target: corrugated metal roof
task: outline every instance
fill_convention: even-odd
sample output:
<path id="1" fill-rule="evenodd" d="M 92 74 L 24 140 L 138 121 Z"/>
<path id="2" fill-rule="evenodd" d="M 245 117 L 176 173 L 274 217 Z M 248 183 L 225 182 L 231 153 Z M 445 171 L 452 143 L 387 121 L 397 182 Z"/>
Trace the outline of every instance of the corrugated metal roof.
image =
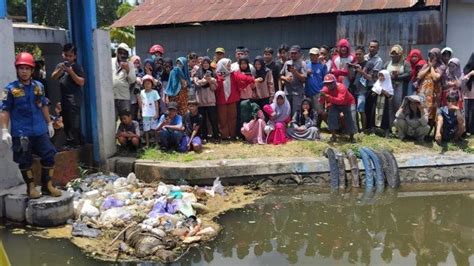
<path id="1" fill-rule="evenodd" d="M 418 0 L 244 0 L 147 0 L 112 25 L 114 27 L 137 26 L 144 26 L 176 24 L 217 21 L 274 18 L 293 16 L 330 13 L 358 11 L 411 8 L 419 2 Z M 425 0 L 425 6 L 439 6 L 442 0 Z"/>

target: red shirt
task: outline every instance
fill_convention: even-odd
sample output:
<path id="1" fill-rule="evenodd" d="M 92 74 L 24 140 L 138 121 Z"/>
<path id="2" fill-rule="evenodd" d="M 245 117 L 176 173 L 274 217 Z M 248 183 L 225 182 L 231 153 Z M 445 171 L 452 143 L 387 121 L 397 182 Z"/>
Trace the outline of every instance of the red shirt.
<path id="1" fill-rule="evenodd" d="M 249 76 L 239 72 L 233 72 L 230 74 L 231 82 L 231 92 L 229 97 L 226 102 L 224 90 L 224 77 L 221 75 L 217 75 L 217 88 L 215 93 L 216 95 L 216 104 L 221 105 L 234 103 L 240 101 L 240 90 L 242 90 L 249 85 L 254 83 L 255 79 L 251 76 Z"/>
<path id="2" fill-rule="evenodd" d="M 326 93 L 326 97 L 321 97 L 321 101 L 322 103 L 326 102 L 327 103 L 327 107 L 329 107 L 334 104 L 335 105 L 350 105 L 348 106 L 355 104 L 355 100 L 351 93 L 348 90 L 344 85 L 344 84 L 337 82 L 337 88 L 333 90 L 331 90 L 326 86 L 325 85 L 321 91 L 322 92 Z"/>

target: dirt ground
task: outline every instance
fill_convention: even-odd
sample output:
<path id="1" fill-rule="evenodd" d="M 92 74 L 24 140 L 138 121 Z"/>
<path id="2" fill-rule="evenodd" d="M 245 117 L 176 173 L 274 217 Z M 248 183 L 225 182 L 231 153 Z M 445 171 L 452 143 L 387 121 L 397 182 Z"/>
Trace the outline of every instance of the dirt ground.
<path id="1" fill-rule="evenodd" d="M 144 151 L 137 156 L 141 159 L 157 160 L 166 161 L 177 161 L 186 162 L 198 160 L 237 159 L 256 158 L 264 156 L 267 157 L 304 157 L 323 156 L 323 151 L 330 146 L 345 151 L 350 149 L 355 150 L 361 146 L 365 146 L 377 149 L 387 149 L 394 153 L 425 152 L 462 151 L 470 153 L 474 153 L 474 137 L 472 136 L 460 143 L 450 143 L 444 146 L 440 146 L 433 142 L 416 143 L 413 141 L 401 141 L 395 138 L 384 138 L 373 135 L 356 134 L 357 143 L 353 144 L 349 143 L 346 138 L 340 137 L 337 142 L 333 143 L 328 142 L 330 135 L 323 133 L 323 140 L 319 141 L 291 141 L 284 145 L 252 145 L 242 142 L 225 142 L 218 144 L 209 143 L 204 146 L 203 152 L 199 153 L 190 152 L 184 154 L 175 152 L 171 153 L 162 152 L 156 149 L 149 149 Z"/>
<path id="2" fill-rule="evenodd" d="M 188 247 L 213 240 L 221 230 L 221 226 L 215 221 L 219 215 L 232 209 L 242 208 L 260 198 L 270 190 L 261 190 L 257 191 L 243 186 L 237 186 L 233 187 L 227 187 L 225 191 L 226 195 L 223 197 L 219 195 L 207 199 L 206 206 L 209 212 L 197 216 L 202 222 L 201 228 L 212 227 L 216 233 L 203 238 L 200 242 L 190 245 L 179 243 L 177 247 L 171 251 L 159 253 L 154 257 L 146 257 L 147 260 L 166 262 L 171 262 L 177 259 L 187 251 Z M 110 244 L 115 237 L 123 228 L 115 228 L 107 231 L 103 230 L 102 235 L 98 238 L 73 237 L 71 234 L 72 225 L 64 226 L 36 231 L 34 235 L 39 237 L 48 238 L 64 238 L 68 239 L 77 246 L 82 249 L 84 253 L 94 258 L 106 261 L 138 261 L 139 259 L 122 252 L 119 255 L 119 247 L 120 241 L 116 241 L 113 245 Z"/>

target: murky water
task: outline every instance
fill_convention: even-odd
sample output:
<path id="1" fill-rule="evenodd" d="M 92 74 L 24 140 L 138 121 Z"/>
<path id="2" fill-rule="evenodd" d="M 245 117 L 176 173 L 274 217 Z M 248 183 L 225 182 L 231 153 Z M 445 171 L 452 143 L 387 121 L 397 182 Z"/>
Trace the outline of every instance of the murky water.
<path id="1" fill-rule="evenodd" d="M 219 220 L 224 229 L 220 236 L 213 242 L 197 248 L 193 248 L 175 265 L 345 265 L 349 264 L 364 265 L 382 265 L 386 264 L 405 265 L 474 265 L 474 190 L 453 192 L 386 192 L 382 195 L 366 195 L 355 193 L 340 195 L 322 194 L 314 188 L 296 188 L 292 187 L 279 190 L 247 208 L 226 213 Z M 0 234 L 13 265 L 114 265 L 87 258 L 67 240 L 46 240 L 24 235 L 15 235 L 8 229 L 1 229 Z M 138 265 L 153 265 L 150 263 L 142 263 Z M 135 263 L 115 265 L 136 265 Z"/>

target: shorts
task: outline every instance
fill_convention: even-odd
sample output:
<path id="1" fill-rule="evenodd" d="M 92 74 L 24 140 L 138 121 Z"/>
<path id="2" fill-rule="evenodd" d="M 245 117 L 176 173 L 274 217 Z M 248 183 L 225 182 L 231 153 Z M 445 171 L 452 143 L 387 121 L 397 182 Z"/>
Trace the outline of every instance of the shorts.
<path id="1" fill-rule="evenodd" d="M 150 131 L 151 130 L 156 130 L 158 127 L 158 120 L 157 120 L 152 117 L 143 117 L 143 131 L 146 132 Z"/>
<path id="2" fill-rule="evenodd" d="M 357 97 L 357 112 L 362 113 L 366 112 L 365 111 L 366 95 L 364 94 L 359 94 Z"/>

